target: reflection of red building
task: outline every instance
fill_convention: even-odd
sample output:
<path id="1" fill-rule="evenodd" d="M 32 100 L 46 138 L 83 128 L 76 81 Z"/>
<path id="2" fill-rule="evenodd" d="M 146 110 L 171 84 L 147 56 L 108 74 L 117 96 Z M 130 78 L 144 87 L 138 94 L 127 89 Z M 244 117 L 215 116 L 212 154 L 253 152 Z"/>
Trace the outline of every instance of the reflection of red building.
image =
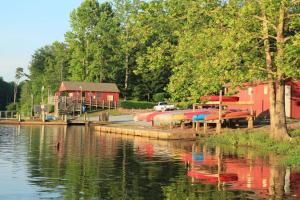
<path id="1" fill-rule="evenodd" d="M 212 184 L 227 183 L 228 185 L 227 189 L 231 190 L 254 191 L 261 195 L 269 195 L 270 191 L 271 168 L 269 164 L 258 158 L 254 159 L 239 158 L 235 157 L 226 156 L 222 156 L 215 154 L 208 154 L 203 152 L 204 156 L 202 161 L 192 159 L 194 158 L 193 153 L 185 153 L 182 155 L 182 159 L 185 163 L 189 163 L 190 168 L 187 174 L 189 177 L 193 178 L 193 182 L 198 182 L 204 184 Z M 300 173 L 292 172 L 288 175 L 289 177 L 289 184 L 288 186 L 293 196 L 300 197 Z"/>

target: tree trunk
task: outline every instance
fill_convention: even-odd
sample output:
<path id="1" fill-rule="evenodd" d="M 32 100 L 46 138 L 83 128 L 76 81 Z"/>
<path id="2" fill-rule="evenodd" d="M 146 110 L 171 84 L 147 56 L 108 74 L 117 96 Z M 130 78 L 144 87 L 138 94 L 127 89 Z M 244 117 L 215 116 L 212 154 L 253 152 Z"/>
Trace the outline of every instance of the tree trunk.
<path id="1" fill-rule="evenodd" d="M 271 132 L 272 134 L 275 130 L 275 126 L 276 116 L 275 111 L 276 105 L 275 101 L 276 103 L 276 99 L 275 82 L 272 80 L 270 80 L 268 84 L 269 86 L 269 91 L 270 107 L 269 111 L 270 113 L 270 120 Z"/>
<path id="2" fill-rule="evenodd" d="M 14 92 L 13 103 L 15 104 L 16 103 L 17 93 L 17 88 L 18 86 L 16 82 L 14 84 Z"/>
<path id="3" fill-rule="evenodd" d="M 272 199 L 284 199 L 284 194 L 285 194 L 284 190 L 285 184 L 285 172 L 286 172 L 285 168 L 281 165 L 279 164 L 277 159 L 274 155 L 270 155 L 269 160 L 270 158 L 270 170 L 269 189 L 269 195 L 273 196 L 272 197 Z"/>
<path id="4" fill-rule="evenodd" d="M 279 12 L 278 26 L 276 27 L 277 37 L 276 36 L 277 43 L 276 66 L 273 65 L 274 61 L 271 52 L 270 45 L 269 26 L 266 14 L 264 2 L 260 2 L 260 5 L 262 17 L 262 33 L 264 41 L 264 46 L 266 61 L 266 68 L 268 77 L 268 81 L 270 100 L 270 115 L 271 137 L 279 139 L 289 139 L 289 135 L 288 135 L 285 117 L 285 94 L 284 89 L 285 85 L 284 78 L 283 74 L 280 69 L 281 69 L 283 64 L 284 48 L 284 25 L 285 11 L 284 4 L 281 5 Z"/>
<path id="5" fill-rule="evenodd" d="M 128 99 L 127 98 L 128 92 L 128 87 L 129 71 L 129 58 L 128 53 L 128 49 L 126 46 L 126 51 L 125 66 L 125 79 L 124 88 L 125 86 L 124 91 L 124 100 Z"/>
<path id="6" fill-rule="evenodd" d="M 266 13 L 265 8 L 264 2 L 260 2 L 260 4 L 262 15 L 262 20 L 263 18 L 262 25 L 262 33 L 264 41 L 264 48 L 266 63 L 267 72 L 268 76 L 268 81 L 270 104 L 270 108 L 269 110 L 270 114 L 270 118 L 271 134 L 275 129 L 275 120 L 276 116 L 275 114 L 275 110 L 276 104 L 275 106 L 276 98 L 275 84 L 274 80 L 273 73 L 274 68 L 272 63 L 272 59 L 270 47 L 269 34 L 269 30 Z"/>
<path id="7" fill-rule="evenodd" d="M 124 90 L 124 100 L 126 101 L 128 93 L 128 88 L 129 72 L 129 57 L 128 40 L 129 35 L 128 30 L 128 24 L 126 24 L 126 29 L 125 27 L 126 34 L 125 32 L 126 36 L 126 41 L 125 58 L 125 73 Z"/>
<path id="8" fill-rule="evenodd" d="M 281 69 L 283 69 L 284 61 L 284 39 L 285 41 L 284 34 L 285 10 L 286 10 L 283 2 L 282 1 L 279 11 L 279 17 L 277 29 L 277 35 L 276 39 L 277 41 L 276 45 L 277 47 L 276 64 L 277 68 L 276 85 L 276 91 L 275 96 L 276 94 L 275 105 L 275 124 L 274 128 L 275 128 L 272 132 L 272 136 L 278 139 L 288 139 L 290 138 L 288 134 L 286 122 L 285 107 L 285 78 L 283 73 Z"/>

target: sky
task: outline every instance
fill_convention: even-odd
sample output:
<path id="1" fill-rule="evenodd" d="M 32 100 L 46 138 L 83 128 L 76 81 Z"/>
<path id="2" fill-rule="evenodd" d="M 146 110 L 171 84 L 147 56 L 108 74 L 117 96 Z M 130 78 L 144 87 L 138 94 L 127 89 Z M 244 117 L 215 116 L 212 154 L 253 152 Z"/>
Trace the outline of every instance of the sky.
<path id="1" fill-rule="evenodd" d="M 0 77 L 3 77 L 5 81 L 14 81 L 15 67 L 23 67 L 27 72 L 28 65 L 35 50 L 48 44 L 50 44 L 55 41 L 64 41 L 64 33 L 70 29 L 69 24 L 69 16 L 71 11 L 79 6 L 82 0 L 4 0 L 0 0 Z"/>

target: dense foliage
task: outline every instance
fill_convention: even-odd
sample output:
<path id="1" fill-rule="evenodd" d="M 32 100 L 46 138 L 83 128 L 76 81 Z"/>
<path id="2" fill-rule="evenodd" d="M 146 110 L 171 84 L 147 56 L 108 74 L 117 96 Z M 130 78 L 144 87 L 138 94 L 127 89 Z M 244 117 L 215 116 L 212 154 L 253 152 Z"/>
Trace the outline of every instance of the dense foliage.
<path id="1" fill-rule="evenodd" d="M 13 83 L 9 83 L 5 81 L 4 81 L 2 77 L 0 77 L 0 92 L 1 96 L 0 101 L 0 109 L 1 111 L 5 110 L 7 105 L 9 105 L 9 103 L 13 102 L 13 97 L 14 85 Z"/>
<path id="2" fill-rule="evenodd" d="M 120 104 L 121 107 L 127 109 L 152 109 L 156 104 L 152 102 L 142 101 L 138 101 L 129 100 L 125 101 L 121 101 Z"/>
<path id="3" fill-rule="evenodd" d="M 200 95 L 218 92 L 225 83 L 236 85 L 246 81 L 266 80 L 272 76 L 275 80 L 279 72 L 283 78 L 294 77 L 299 77 L 300 67 L 299 2 L 292 0 L 261 0 L 257 1 L 247 0 L 156 0 L 150 1 L 128 0 L 116 0 L 100 3 L 96 0 L 84 0 L 80 6 L 71 13 L 70 18 L 71 30 L 65 34 L 65 41 L 61 43 L 57 42 L 39 49 L 34 54 L 29 68 L 30 74 L 30 81 L 25 84 L 21 99 L 24 108 L 28 107 L 28 96 L 33 95 L 36 103 L 40 102 L 49 90 L 50 94 L 56 91 L 60 81 L 65 80 L 92 81 L 97 82 L 116 82 L 119 87 L 124 98 L 144 100 L 153 100 L 156 93 L 167 93 L 174 101 L 192 102 L 196 101 Z M 279 12 L 281 8 L 287 10 L 283 34 L 286 38 L 282 45 L 279 41 L 276 30 L 279 20 Z M 266 41 L 270 42 L 273 67 L 268 73 L 266 61 L 265 47 Z M 269 33 L 267 39 L 264 35 L 264 21 L 268 21 Z M 278 47 L 282 47 L 284 54 L 278 54 Z M 40 90 L 43 85 L 46 91 Z"/>

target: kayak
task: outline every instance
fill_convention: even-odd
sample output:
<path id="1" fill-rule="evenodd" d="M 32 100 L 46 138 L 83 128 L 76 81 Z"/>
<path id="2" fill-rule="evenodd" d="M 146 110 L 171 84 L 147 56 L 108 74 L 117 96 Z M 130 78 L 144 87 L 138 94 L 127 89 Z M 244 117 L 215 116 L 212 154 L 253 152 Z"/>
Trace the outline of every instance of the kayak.
<path id="1" fill-rule="evenodd" d="M 239 97 L 237 96 L 222 96 L 222 102 L 237 102 L 239 101 Z M 220 96 L 204 96 L 200 97 L 200 100 L 203 101 L 220 101 Z"/>
<path id="2" fill-rule="evenodd" d="M 146 121 L 148 115 L 152 114 L 154 112 L 149 112 L 145 113 L 141 113 L 134 116 L 134 121 Z"/>

